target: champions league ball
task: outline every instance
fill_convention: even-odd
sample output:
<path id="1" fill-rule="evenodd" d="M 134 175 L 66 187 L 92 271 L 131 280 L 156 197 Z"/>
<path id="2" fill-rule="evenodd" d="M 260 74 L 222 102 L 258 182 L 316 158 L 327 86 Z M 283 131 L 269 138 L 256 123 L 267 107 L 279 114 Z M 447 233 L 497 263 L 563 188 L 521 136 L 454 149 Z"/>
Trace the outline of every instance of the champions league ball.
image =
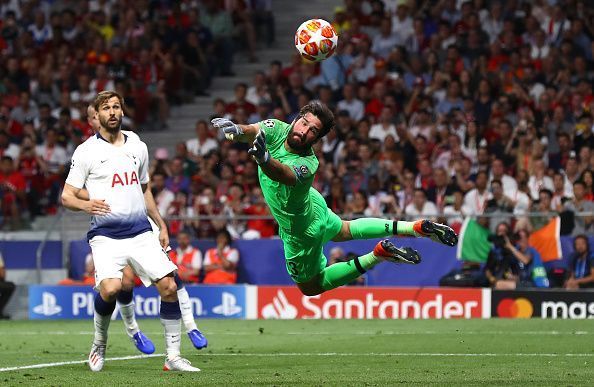
<path id="1" fill-rule="evenodd" d="M 328 22 L 322 19 L 310 19 L 301 24 L 297 30 L 295 36 L 295 45 L 302 57 L 310 61 L 315 62 L 321 61 L 330 57 L 334 52 L 337 46 L 338 40 L 338 36 L 332 25 Z"/>

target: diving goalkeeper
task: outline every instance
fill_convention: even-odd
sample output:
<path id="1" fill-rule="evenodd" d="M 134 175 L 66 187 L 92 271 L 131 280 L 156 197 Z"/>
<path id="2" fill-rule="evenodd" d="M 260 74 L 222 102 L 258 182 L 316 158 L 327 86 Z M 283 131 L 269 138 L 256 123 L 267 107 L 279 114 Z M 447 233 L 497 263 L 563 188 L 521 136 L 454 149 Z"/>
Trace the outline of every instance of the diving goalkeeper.
<path id="1" fill-rule="evenodd" d="M 401 235 L 423 236 L 450 246 L 456 245 L 458 238 L 454 231 L 447 226 L 424 220 L 412 222 L 370 218 L 362 218 L 350 221 L 342 220 L 328 208 L 323 196 L 311 186 L 319 164 L 311 146 L 325 136 L 334 127 L 334 117 L 332 111 L 319 101 L 312 101 L 301 109 L 297 118 L 290 124 L 272 119 L 249 125 L 238 125 L 225 118 L 212 119 L 213 126 L 222 131 L 227 139 L 253 144 L 248 152 L 258 164 L 259 179 L 263 194 L 279 227 L 279 235 L 283 242 L 287 271 L 304 295 L 313 296 L 349 283 L 382 261 L 389 261 L 397 263 L 418 264 L 421 260 L 417 251 L 408 247 L 397 247 L 387 239 L 381 240 L 371 252 L 347 262 L 337 263 L 327 267 L 327 260 L 323 253 L 323 245 L 331 240 L 336 242 L 357 239 L 367 239 Z"/>

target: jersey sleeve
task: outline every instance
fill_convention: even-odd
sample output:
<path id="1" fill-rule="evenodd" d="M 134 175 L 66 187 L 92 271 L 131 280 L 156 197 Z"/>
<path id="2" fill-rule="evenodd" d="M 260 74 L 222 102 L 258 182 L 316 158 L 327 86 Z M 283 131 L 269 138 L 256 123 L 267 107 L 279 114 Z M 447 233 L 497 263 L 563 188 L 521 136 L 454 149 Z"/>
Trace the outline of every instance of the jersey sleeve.
<path id="1" fill-rule="evenodd" d="M 260 130 L 264 130 L 266 134 L 266 140 L 267 146 L 272 147 L 276 147 L 280 143 L 284 142 L 287 133 L 286 128 L 287 128 L 287 124 L 279 120 L 273 119 L 268 119 L 258 123 Z"/>
<path id="2" fill-rule="evenodd" d="M 306 156 L 304 157 L 300 157 L 287 163 L 287 164 L 293 171 L 297 179 L 297 184 L 307 184 L 311 185 L 318 167 L 319 163 L 315 157 L 316 156 Z"/>
<path id="3" fill-rule="evenodd" d="M 148 151 L 147 147 L 145 143 L 142 143 L 140 159 L 139 176 L 140 184 L 148 184 L 150 179 L 149 178 L 148 172 L 149 162 Z"/>
<path id="4" fill-rule="evenodd" d="M 66 181 L 66 183 L 76 188 L 81 189 L 84 187 L 86 181 L 89 174 L 89 163 L 86 157 L 84 156 L 86 152 L 79 147 L 75 151 L 71 159 L 70 168 Z"/>

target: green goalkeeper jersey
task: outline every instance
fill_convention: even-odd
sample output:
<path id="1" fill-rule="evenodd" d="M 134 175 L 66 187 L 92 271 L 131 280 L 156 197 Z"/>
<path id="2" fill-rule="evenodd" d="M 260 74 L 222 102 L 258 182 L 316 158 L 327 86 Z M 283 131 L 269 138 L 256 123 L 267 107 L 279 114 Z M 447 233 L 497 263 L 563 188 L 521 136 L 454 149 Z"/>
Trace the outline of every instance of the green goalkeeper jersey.
<path id="1" fill-rule="evenodd" d="M 290 124 L 274 119 L 269 119 L 259 123 L 260 129 L 265 130 L 267 147 L 271 157 L 294 170 L 297 180 L 296 185 L 290 186 L 280 183 L 269 178 L 259 166 L 258 171 L 259 179 L 264 197 L 272 213 L 280 228 L 280 235 L 301 235 L 313 221 L 314 215 L 312 208 L 312 202 L 319 199 L 320 194 L 311 187 L 319 163 L 312 149 L 305 155 L 301 155 L 289 152 L 285 147 L 284 143 L 291 128 Z"/>

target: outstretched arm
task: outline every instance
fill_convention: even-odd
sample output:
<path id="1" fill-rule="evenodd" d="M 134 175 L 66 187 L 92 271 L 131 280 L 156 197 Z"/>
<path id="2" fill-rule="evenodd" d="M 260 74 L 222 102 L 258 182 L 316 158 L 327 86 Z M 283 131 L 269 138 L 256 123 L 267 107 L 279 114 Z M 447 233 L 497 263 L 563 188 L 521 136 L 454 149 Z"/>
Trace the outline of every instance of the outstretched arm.
<path id="1" fill-rule="evenodd" d="M 258 124 L 240 125 L 233 122 L 225 118 L 214 118 L 211 122 L 215 128 L 223 131 L 223 133 L 227 139 L 233 141 L 249 143 L 253 142 L 260 129 Z"/>
<path id="2" fill-rule="evenodd" d="M 297 179 L 295 174 L 293 170 L 288 166 L 282 163 L 275 159 L 270 158 L 267 162 L 260 164 L 261 169 L 267 176 L 273 180 L 285 185 L 293 186 L 297 184 Z"/>
<path id="3" fill-rule="evenodd" d="M 271 157 L 266 146 L 266 134 L 263 129 L 258 132 L 251 148 L 247 151 L 259 165 L 264 173 L 273 180 L 289 186 L 294 186 L 297 182 L 296 175 L 292 168 Z"/>

